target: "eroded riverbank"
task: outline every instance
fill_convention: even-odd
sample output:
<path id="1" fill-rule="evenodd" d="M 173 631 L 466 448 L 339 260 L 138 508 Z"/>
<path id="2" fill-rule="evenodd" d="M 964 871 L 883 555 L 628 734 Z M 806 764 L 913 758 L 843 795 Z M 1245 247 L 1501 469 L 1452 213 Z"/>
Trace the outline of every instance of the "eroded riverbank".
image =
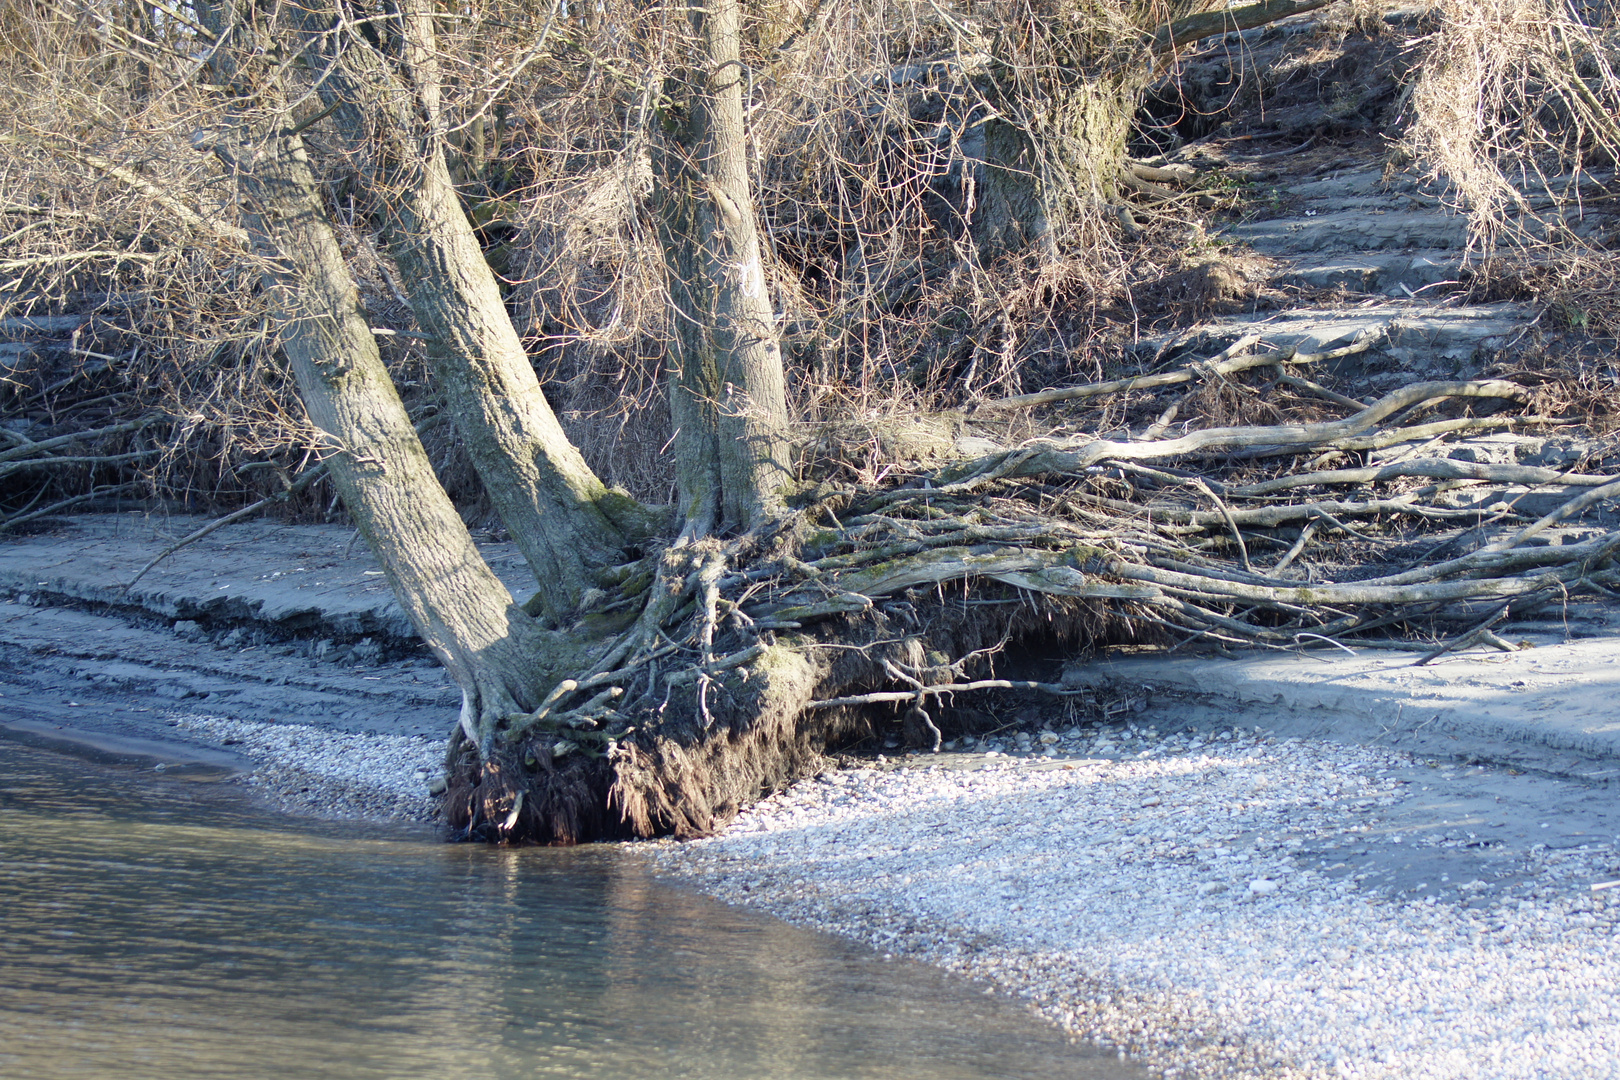
<path id="1" fill-rule="evenodd" d="M 1606 610 L 1565 608 L 1557 621 L 1502 628 L 1534 650 L 1449 656 L 1419 669 L 1401 652 L 1097 663 L 1098 700 L 1127 704 L 1128 723 L 1071 722 L 1016 708 L 998 736 L 942 754 L 873 760 L 808 781 L 747 813 L 726 835 L 697 843 L 637 848 L 690 887 L 981 979 L 1033 1000 L 1051 1020 L 1179 1076 L 1596 1077 L 1620 1075 L 1605 1051 L 1620 1041 L 1611 989 L 1620 978 L 1614 935 L 1620 889 L 1591 889 L 1620 878 L 1613 782 L 1620 777 L 1620 722 L 1610 709 L 1620 638 Z M 38 583 L 0 602 L 0 713 L 27 739 L 74 746 L 139 768 L 246 785 L 283 811 L 329 818 L 424 818 L 459 696 L 414 644 L 384 637 L 344 639 L 337 627 L 359 602 L 387 606 L 371 586 L 369 557 L 332 530 L 253 534 L 182 564 L 160 602 L 189 615 L 213 593 L 281 589 L 293 566 L 312 574 L 294 630 L 232 607 L 211 631 L 157 611 L 76 607 L 110 564 L 101 527 L 85 530 L 83 558 L 65 539 L 10 548 L 14 578 Z"/>

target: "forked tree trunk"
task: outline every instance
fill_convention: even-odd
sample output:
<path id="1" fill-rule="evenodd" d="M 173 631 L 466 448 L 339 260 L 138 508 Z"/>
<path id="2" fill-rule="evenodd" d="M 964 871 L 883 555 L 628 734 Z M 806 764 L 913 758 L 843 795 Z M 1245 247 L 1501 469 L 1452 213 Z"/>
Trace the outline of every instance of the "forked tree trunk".
<path id="1" fill-rule="evenodd" d="M 407 5 L 396 59 L 389 59 L 331 8 L 317 3 L 300 15 L 304 40 L 324 103 L 334 109 L 334 121 L 368 162 L 358 172 L 384 222 L 386 244 L 400 268 L 439 383 L 494 507 L 536 575 L 543 612 L 556 621 L 574 614 L 602 568 L 622 562 L 626 546 L 644 540 L 661 518 L 600 481 L 565 435 L 546 399 L 528 356 L 504 306 L 500 290 L 455 191 L 445 156 L 432 19 L 422 4 Z"/>
<path id="2" fill-rule="evenodd" d="M 718 528 L 748 528 L 779 515 L 793 478 L 789 458 L 786 387 L 774 312 L 765 275 L 746 157 L 747 138 L 738 0 L 712 0 L 688 9 L 697 54 L 692 70 L 666 80 L 665 139 L 660 155 L 660 213 L 672 307 L 671 407 L 681 512 L 688 534 L 701 535 Z"/>
<path id="3" fill-rule="evenodd" d="M 508 590 L 487 566 L 438 480 L 381 359 L 353 281 L 319 197 L 304 148 L 296 135 L 274 135 L 211 146 L 236 175 L 243 195 L 243 223 L 266 266 L 265 283 L 273 298 L 280 346 L 289 360 L 310 420 L 326 436 L 329 472 L 347 510 L 382 566 L 392 590 L 420 634 L 464 690 L 463 727 L 484 746 L 497 719 L 535 705 L 552 677 L 541 661 L 554 639 L 514 604 Z"/>

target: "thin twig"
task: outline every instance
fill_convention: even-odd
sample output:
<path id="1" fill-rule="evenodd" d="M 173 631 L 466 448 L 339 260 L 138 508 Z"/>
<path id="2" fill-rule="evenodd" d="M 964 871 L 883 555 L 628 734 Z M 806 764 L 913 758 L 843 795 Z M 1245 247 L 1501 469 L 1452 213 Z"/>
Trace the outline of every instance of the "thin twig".
<path id="1" fill-rule="evenodd" d="M 1237 545 L 1245 571 L 1253 573 L 1253 568 L 1243 536 L 1229 508 L 1201 478 L 1193 482 L 1214 502 L 1225 521 Z"/>
<path id="2" fill-rule="evenodd" d="M 208 523 L 165 548 L 150 560 L 120 589 L 127 593 L 151 570 L 161 562 L 183 548 L 199 541 L 221 528 L 256 515 L 267 507 L 286 500 L 303 491 L 326 475 L 327 469 L 325 465 L 319 465 L 307 471 L 291 483 L 286 489 Z"/>

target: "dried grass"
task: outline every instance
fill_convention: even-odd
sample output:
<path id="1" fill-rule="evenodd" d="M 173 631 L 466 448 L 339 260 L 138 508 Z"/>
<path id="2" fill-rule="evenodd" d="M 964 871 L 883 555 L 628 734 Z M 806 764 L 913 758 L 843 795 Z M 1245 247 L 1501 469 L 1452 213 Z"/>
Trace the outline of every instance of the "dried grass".
<path id="1" fill-rule="evenodd" d="M 1609 0 L 1441 0 L 1441 28 L 1424 43 L 1425 55 L 1411 97 L 1414 116 L 1407 138 L 1410 146 L 1469 214 L 1474 248 L 1485 253 L 1503 241 L 1528 248 L 1553 244 L 1592 246 L 1591 238 L 1581 236 L 1581 204 L 1595 193 L 1613 195 L 1613 168 L 1620 159 L 1620 76 L 1614 66 L 1620 43 L 1617 7 Z"/>

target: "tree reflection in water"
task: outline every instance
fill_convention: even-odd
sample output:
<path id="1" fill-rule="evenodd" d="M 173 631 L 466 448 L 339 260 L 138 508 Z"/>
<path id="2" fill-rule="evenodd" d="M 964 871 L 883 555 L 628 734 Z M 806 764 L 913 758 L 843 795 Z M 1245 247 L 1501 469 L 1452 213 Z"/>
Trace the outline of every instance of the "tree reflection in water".
<path id="1" fill-rule="evenodd" d="M 1136 1070 L 1076 1046 L 1017 1007 L 918 964 L 882 961 L 872 951 L 725 906 L 651 878 L 634 854 L 611 847 L 511 850 L 444 844 L 419 829 L 293 823 L 256 812 L 232 786 L 156 781 L 145 771 L 112 768 L 0 742 L 0 1074 L 9 1077 L 458 1077 L 767 1078 L 1109 1078 L 1141 1075 Z"/>

